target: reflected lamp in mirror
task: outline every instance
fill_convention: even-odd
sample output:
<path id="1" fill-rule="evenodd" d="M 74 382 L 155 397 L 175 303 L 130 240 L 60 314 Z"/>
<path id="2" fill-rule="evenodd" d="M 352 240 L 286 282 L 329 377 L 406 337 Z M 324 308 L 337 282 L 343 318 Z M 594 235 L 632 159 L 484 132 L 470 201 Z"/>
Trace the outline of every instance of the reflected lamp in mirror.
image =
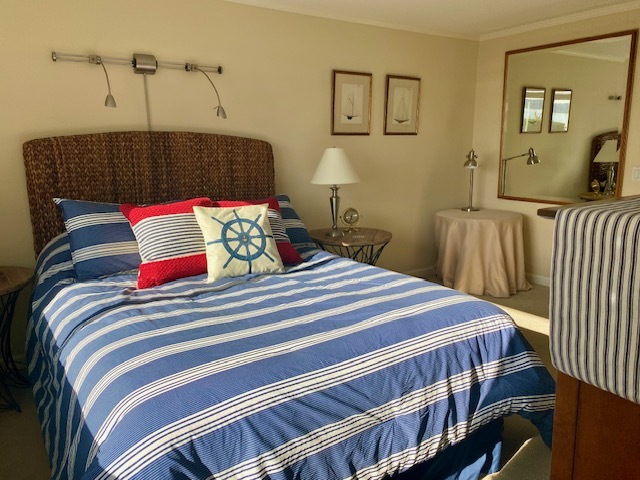
<path id="1" fill-rule="evenodd" d="M 345 152 L 342 148 L 333 148 L 326 149 L 321 159 L 311 180 L 311 184 L 326 185 L 330 185 L 332 193 L 330 200 L 331 211 L 333 224 L 329 235 L 333 237 L 343 236 L 343 232 L 337 227 L 340 198 L 338 195 L 339 185 L 356 183 L 360 181 L 359 177 L 353 168 Z"/>
<path id="2" fill-rule="evenodd" d="M 607 140 L 604 144 L 594 159 L 594 163 L 605 163 L 609 164 L 607 171 L 607 177 L 603 193 L 606 195 L 613 195 L 615 184 L 615 174 L 619 160 L 618 140 Z"/>
<path id="3" fill-rule="evenodd" d="M 478 168 L 477 155 L 472 148 L 466 157 L 467 159 L 463 166 L 469 170 L 469 201 L 468 206 L 460 209 L 463 211 L 472 212 L 480 210 L 473 206 L 473 187 L 474 171 Z"/>
<path id="4" fill-rule="evenodd" d="M 506 171 L 507 161 L 522 157 L 527 156 L 526 165 L 535 165 L 540 163 L 540 160 L 534 148 L 530 147 L 527 152 L 517 155 L 509 157 L 502 159 L 502 172 L 501 187 L 501 191 L 503 195 L 506 193 Z"/>

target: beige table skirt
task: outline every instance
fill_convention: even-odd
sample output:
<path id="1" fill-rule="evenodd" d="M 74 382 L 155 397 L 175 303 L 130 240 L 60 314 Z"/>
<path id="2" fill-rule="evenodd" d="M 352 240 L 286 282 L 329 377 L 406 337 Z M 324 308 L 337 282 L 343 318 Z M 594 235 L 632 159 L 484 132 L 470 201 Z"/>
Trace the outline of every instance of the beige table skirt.
<path id="1" fill-rule="evenodd" d="M 468 212 L 457 209 L 436 212 L 435 232 L 438 252 L 436 272 L 445 286 L 476 295 L 489 295 L 495 297 L 508 297 L 520 290 L 528 290 L 532 288 L 525 277 L 524 249 L 522 228 L 523 224 L 522 214 L 514 212 L 484 209 L 474 212 Z"/>

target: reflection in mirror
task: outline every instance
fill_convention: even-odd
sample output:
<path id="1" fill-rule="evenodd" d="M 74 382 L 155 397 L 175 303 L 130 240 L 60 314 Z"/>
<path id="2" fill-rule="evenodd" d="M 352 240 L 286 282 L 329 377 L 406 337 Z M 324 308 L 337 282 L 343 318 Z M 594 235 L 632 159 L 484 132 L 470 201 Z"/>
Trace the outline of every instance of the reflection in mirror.
<path id="1" fill-rule="evenodd" d="M 592 161 L 588 180 L 592 193 L 599 193 L 600 195 L 613 196 L 615 191 L 616 176 L 616 172 L 619 161 L 620 135 L 614 131 L 595 136 L 592 142 L 591 153 Z"/>
<path id="2" fill-rule="evenodd" d="M 505 59 L 505 79 L 503 97 L 503 117 L 498 194 L 501 198 L 559 204 L 582 202 L 592 190 L 586 179 L 590 177 L 593 159 L 591 149 L 594 138 L 606 132 L 614 132 L 619 138 L 618 162 L 611 169 L 615 179 L 614 194 L 620 196 L 624 161 L 633 74 L 635 60 L 637 30 L 507 52 Z M 521 156 L 531 148 L 535 149 L 541 160 L 533 169 L 524 158 L 508 162 L 503 159 Z M 545 98 L 544 91 L 553 92 Z"/>
<path id="3" fill-rule="evenodd" d="M 552 109 L 550 125 L 550 133 L 564 132 L 568 131 L 570 108 L 571 104 L 572 91 L 567 89 L 554 89 L 552 99 Z"/>
<path id="4" fill-rule="evenodd" d="M 544 88 L 528 87 L 524 87 L 523 93 L 522 120 L 521 133 L 540 133 L 542 128 L 542 124 L 544 104 L 546 90 Z"/>

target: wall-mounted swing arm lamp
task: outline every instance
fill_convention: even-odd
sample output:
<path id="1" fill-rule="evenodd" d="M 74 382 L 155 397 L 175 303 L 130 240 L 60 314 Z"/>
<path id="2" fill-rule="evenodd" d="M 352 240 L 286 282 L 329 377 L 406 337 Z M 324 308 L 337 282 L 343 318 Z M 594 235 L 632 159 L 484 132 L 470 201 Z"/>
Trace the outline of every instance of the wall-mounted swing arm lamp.
<path id="1" fill-rule="evenodd" d="M 503 195 L 505 194 L 506 182 L 506 171 L 507 161 L 526 156 L 528 157 L 527 160 L 526 165 L 535 165 L 540 163 L 540 160 L 533 147 L 531 147 L 525 153 L 502 159 L 502 166 L 501 191 Z"/>
<path id="2" fill-rule="evenodd" d="M 81 56 L 72 55 L 68 55 L 68 61 L 87 61 L 92 64 L 101 66 L 104 72 L 106 79 L 108 89 L 108 93 L 105 99 L 104 105 L 107 107 L 116 108 L 117 106 L 115 99 L 112 94 L 111 89 L 109 77 L 105 66 L 103 61 L 101 57 L 97 55 Z M 58 55 L 56 52 L 52 52 L 52 59 L 54 62 L 58 60 Z"/>
<path id="3" fill-rule="evenodd" d="M 108 92 L 107 98 L 105 101 L 105 106 L 112 107 L 116 107 L 115 100 L 111 93 L 111 89 L 108 75 L 104 64 L 109 63 L 123 65 L 127 65 L 133 67 L 134 73 L 145 75 L 145 81 L 147 75 L 153 75 L 158 68 L 165 68 L 183 70 L 188 72 L 197 71 L 203 73 L 213 87 L 218 100 L 217 116 L 224 119 L 227 119 L 226 113 L 220 102 L 220 96 L 213 82 L 206 72 L 220 74 L 224 71 L 222 66 L 216 66 L 198 65 L 187 62 L 173 62 L 156 60 L 155 56 L 148 54 L 138 54 L 134 53 L 132 58 L 105 57 L 98 55 L 84 55 L 60 53 L 53 51 L 51 57 L 53 62 L 63 61 L 86 62 L 102 66 L 107 80 Z"/>
<path id="4" fill-rule="evenodd" d="M 218 104 L 214 109 L 217 111 L 217 116 L 223 119 L 227 118 L 226 112 L 224 108 L 221 103 L 219 93 L 215 85 L 211 79 L 204 70 L 201 69 L 198 65 L 192 64 L 186 64 L 184 68 L 188 71 L 197 71 L 203 74 L 207 79 L 213 88 L 217 98 Z"/>
<path id="5" fill-rule="evenodd" d="M 467 207 L 460 208 L 463 211 L 472 212 L 480 210 L 473 206 L 473 181 L 474 171 L 478 168 L 477 155 L 472 148 L 466 157 L 467 159 L 463 166 L 469 170 L 469 202 Z"/>
<path id="6" fill-rule="evenodd" d="M 105 75 L 108 89 L 108 93 L 105 99 L 104 105 L 107 107 L 116 108 L 117 106 L 115 99 L 112 94 L 111 89 L 110 82 L 106 68 L 103 63 L 101 57 L 94 55 L 89 57 L 89 62 L 93 64 L 97 64 L 101 65 Z"/>

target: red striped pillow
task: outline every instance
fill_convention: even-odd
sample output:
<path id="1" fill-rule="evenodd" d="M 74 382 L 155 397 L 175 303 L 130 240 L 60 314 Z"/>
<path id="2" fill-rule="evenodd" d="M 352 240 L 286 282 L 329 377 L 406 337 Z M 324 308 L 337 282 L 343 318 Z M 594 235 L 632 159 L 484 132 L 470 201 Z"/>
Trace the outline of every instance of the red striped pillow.
<path id="1" fill-rule="evenodd" d="M 193 212 L 193 206 L 213 207 L 211 200 L 203 197 L 173 203 L 145 206 L 126 204 L 120 205 L 120 210 L 129 221 L 138 244 L 142 261 L 139 268 L 137 288 L 142 289 L 163 284 L 176 279 L 206 273 L 207 267 L 204 238 Z"/>
<path id="2" fill-rule="evenodd" d="M 212 205 L 220 207 L 232 207 L 252 205 L 268 204 L 268 217 L 277 248 L 284 265 L 297 265 L 303 261 L 296 249 L 291 243 L 285 229 L 277 197 L 270 197 L 260 200 L 232 201 L 228 200 L 216 201 Z"/>

